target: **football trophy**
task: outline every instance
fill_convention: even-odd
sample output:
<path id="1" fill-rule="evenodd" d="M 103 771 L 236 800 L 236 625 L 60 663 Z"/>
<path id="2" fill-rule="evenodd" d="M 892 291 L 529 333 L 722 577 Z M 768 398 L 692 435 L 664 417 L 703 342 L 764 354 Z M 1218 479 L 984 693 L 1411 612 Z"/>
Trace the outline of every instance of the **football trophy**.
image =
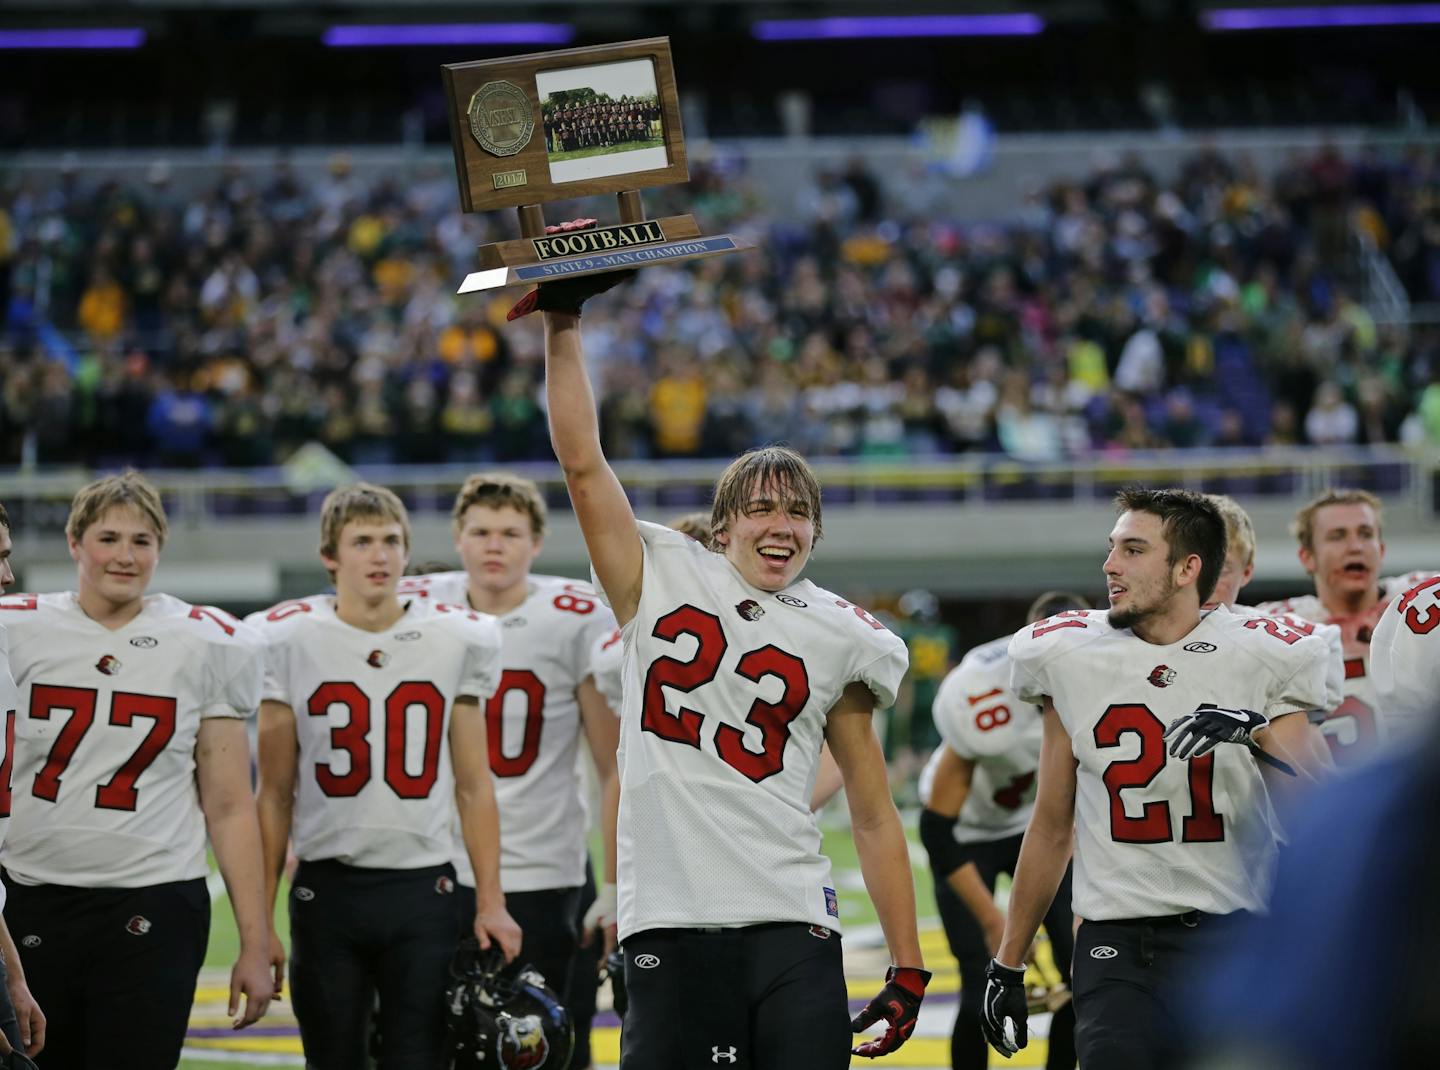
<path id="1" fill-rule="evenodd" d="M 460 288 L 461 293 L 713 256 L 751 247 L 734 234 L 704 236 L 692 215 L 646 219 L 640 190 L 689 180 L 678 95 L 667 37 L 611 44 L 442 66 L 462 209 L 467 212 L 517 208 L 521 238 L 479 247 L 479 270 L 468 274 Z M 616 193 L 619 219 L 612 224 L 547 234 L 542 208 L 547 201 Z"/>

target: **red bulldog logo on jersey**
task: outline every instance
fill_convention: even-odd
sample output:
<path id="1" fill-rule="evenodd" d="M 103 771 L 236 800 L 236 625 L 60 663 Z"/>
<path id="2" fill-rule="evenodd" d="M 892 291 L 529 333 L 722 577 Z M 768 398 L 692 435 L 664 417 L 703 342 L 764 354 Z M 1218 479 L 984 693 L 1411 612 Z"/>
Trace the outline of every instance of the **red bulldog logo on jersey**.
<path id="1" fill-rule="evenodd" d="M 1157 665 L 1151 672 L 1147 681 L 1153 686 L 1160 688 L 1166 687 L 1173 683 L 1177 676 L 1176 670 L 1164 665 Z"/>
<path id="2" fill-rule="evenodd" d="M 121 668 L 121 662 L 115 656 L 107 654 L 101 657 L 96 663 L 95 668 L 102 673 L 106 675 L 113 676 L 118 674 Z"/>
<path id="3" fill-rule="evenodd" d="M 372 667 L 379 669 L 383 668 L 387 663 L 390 657 L 384 651 L 377 649 L 371 652 L 367 657 L 366 662 Z"/>
<path id="4" fill-rule="evenodd" d="M 126 925 L 126 929 L 130 934 L 140 936 L 146 935 L 151 931 L 152 925 L 149 919 L 139 915 L 131 917 Z"/>
<path id="5" fill-rule="evenodd" d="M 750 621 L 755 621 L 759 619 L 764 615 L 765 611 L 755 600 L 747 599 L 737 604 L 735 608 L 738 614 L 744 619 Z"/>

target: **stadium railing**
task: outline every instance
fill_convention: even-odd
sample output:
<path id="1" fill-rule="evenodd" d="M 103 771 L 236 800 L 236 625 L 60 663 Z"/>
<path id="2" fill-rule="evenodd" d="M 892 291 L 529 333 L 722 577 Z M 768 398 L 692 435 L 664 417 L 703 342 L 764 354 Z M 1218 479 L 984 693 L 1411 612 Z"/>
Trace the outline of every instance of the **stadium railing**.
<path id="1" fill-rule="evenodd" d="M 1002 454 L 858 459 L 818 459 L 814 464 L 825 488 L 827 507 L 897 503 L 993 502 L 1103 503 L 1126 484 L 1169 485 L 1278 503 L 1303 500 L 1328 487 L 1340 485 L 1369 489 L 1423 517 L 1435 517 L 1440 454 L 1389 446 L 1345 448 L 1283 447 L 1259 449 L 1141 452 L 1049 462 L 1025 462 Z M 312 453 L 304 463 L 262 469 L 146 470 L 163 494 L 173 524 L 180 526 L 222 522 L 228 517 L 279 517 L 312 514 L 330 487 L 361 478 L 395 489 L 418 516 L 448 513 L 455 492 L 470 472 L 499 465 L 346 466 L 329 457 L 316 464 Z M 710 487 L 725 463 L 721 460 L 618 462 L 614 467 L 638 510 L 691 509 L 708 504 Z M 71 496 L 95 473 L 78 468 L 53 471 L 0 470 L 0 494 L 17 532 L 59 531 L 63 526 Z M 502 466 L 537 480 L 553 506 L 568 508 L 563 480 L 555 464 L 533 462 Z"/>

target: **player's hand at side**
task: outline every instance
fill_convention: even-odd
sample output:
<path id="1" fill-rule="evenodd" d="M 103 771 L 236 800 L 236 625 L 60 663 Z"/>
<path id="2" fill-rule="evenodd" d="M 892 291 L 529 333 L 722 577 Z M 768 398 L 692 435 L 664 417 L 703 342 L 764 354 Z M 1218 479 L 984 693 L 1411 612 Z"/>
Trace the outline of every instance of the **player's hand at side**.
<path id="1" fill-rule="evenodd" d="M 269 936 L 269 962 L 273 975 L 273 999 L 282 999 L 287 957 L 285 948 L 277 931 L 272 926 Z"/>
<path id="2" fill-rule="evenodd" d="M 886 1020 L 888 1027 L 883 1035 L 861 1044 L 852 1050 L 852 1054 L 873 1058 L 888 1054 L 899 1048 L 913 1034 L 926 987 L 932 975 L 929 971 L 912 967 L 892 966 L 887 970 L 885 987 L 852 1019 L 852 1031 L 859 1033 L 879 1020 Z"/>
<path id="3" fill-rule="evenodd" d="M 981 1022 L 985 1038 L 995 1050 L 1008 1059 L 1028 1044 L 1028 1001 L 1024 981 L 1026 969 L 1009 967 L 992 958 L 986 972 L 987 981 L 982 1005 Z"/>
<path id="4" fill-rule="evenodd" d="M 25 1054 L 30 1057 L 37 1054 L 45 1047 L 46 1031 L 46 1017 L 23 979 L 12 976 L 7 979 L 7 988 L 15 1014 Z M 8 1053 L 12 1047 L 6 1042 L 3 1051 Z M 7 1039 L 0 1032 L 0 1041 Z"/>
<path id="5" fill-rule="evenodd" d="M 513 961 L 518 956 L 522 941 L 522 930 L 509 914 L 503 904 L 477 909 L 474 925 L 474 931 L 481 950 L 488 950 L 493 943 L 498 944 L 507 963 Z"/>
<path id="6" fill-rule="evenodd" d="M 232 1028 L 238 1030 L 253 1024 L 264 1016 L 275 993 L 274 979 L 272 974 L 268 946 L 252 948 L 243 947 L 231 973 L 228 1013 L 232 1018 Z M 239 1013 L 242 995 L 244 999 L 244 1013 Z"/>
<path id="7" fill-rule="evenodd" d="M 595 900 L 587 910 L 582 922 L 580 941 L 581 947 L 588 947 L 598 933 L 603 938 L 603 955 L 608 956 L 617 945 L 617 886 L 613 883 L 607 882 L 602 885 Z"/>
<path id="8" fill-rule="evenodd" d="M 1169 754 L 1183 760 L 1202 757 L 1222 743 L 1248 743 L 1254 734 L 1268 724 L 1268 718 L 1252 710 L 1222 708 L 1206 703 L 1200 705 L 1193 713 L 1173 720 L 1163 736 L 1170 741 Z"/>

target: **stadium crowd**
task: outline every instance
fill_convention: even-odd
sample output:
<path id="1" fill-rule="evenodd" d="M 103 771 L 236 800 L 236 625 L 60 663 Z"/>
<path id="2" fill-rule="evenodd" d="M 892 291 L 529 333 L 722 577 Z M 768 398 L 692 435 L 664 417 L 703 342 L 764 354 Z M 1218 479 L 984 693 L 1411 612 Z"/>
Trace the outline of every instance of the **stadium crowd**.
<path id="1" fill-rule="evenodd" d="M 748 232 L 767 252 L 647 271 L 617 299 L 586 313 L 586 344 L 599 388 L 605 446 L 613 458 L 721 457 L 781 436 L 811 456 L 907 456 L 997 450 L 1030 461 L 1143 449 L 1302 443 L 1440 442 L 1440 332 L 1379 326 L 1361 302 L 1348 266 L 1352 231 L 1369 232 L 1415 301 L 1440 300 L 1440 161 L 1426 152 L 1347 159 L 1329 149 L 1262 179 L 1248 161 L 1199 150 L 1163 185 L 1133 160 L 1021 197 L 1011 218 L 975 225 L 905 207 L 861 163 L 799 183 L 793 204 L 763 204 L 741 175 L 698 166 L 688 187 L 651 193 L 651 212 L 694 210 L 706 228 Z M 175 466 L 274 464 L 313 440 L 353 463 L 515 461 L 549 456 L 541 394 L 541 337 L 533 322 L 500 329 L 514 293 L 459 299 L 452 293 L 494 221 L 460 216 L 448 171 L 363 182 L 340 157 L 319 181 L 304 180 L 283 161 L 263 174 L 225 168 L 201 195 L 181 193 L 162 163 L 141 183 L 124 184 L 69 169 L 56 180 L 0 182 L 0 463 L 90 461 Z"/>

